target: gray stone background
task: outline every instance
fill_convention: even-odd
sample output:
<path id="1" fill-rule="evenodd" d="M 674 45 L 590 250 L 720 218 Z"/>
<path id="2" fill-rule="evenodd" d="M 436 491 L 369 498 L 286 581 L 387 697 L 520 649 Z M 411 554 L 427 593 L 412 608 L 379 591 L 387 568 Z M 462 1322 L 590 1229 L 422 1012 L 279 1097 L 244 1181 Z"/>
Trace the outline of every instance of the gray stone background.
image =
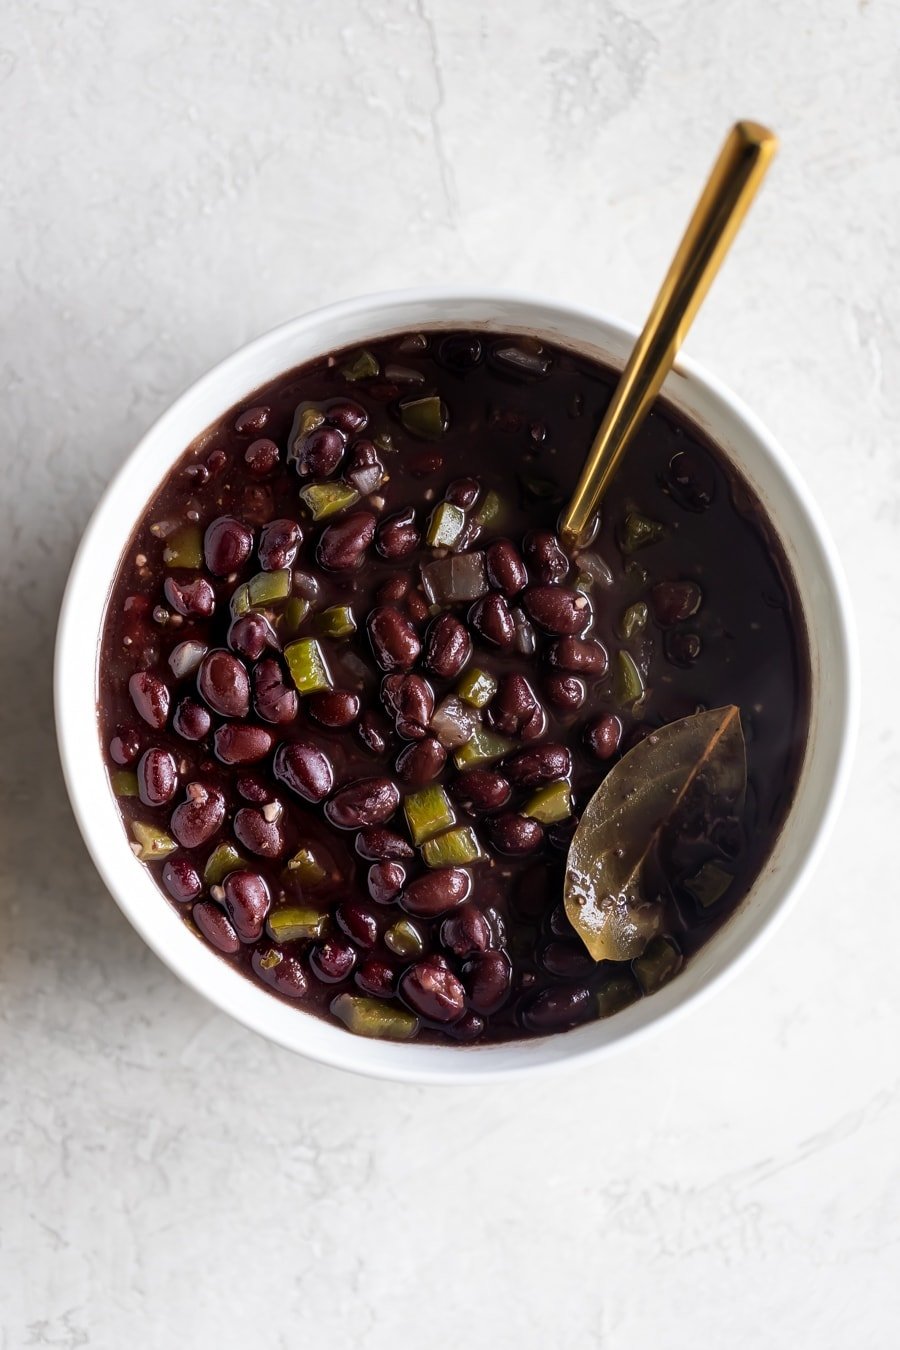
<path id="1" fill-rule="evenodd" d="M 699 1350 L 896 1345 L 900 1227 L 898 1028 L 897 740 L 900 306 L 899 8 L 889 0 L 646 0 L 528 0 L 486 6 L 474 0 L 154 0 L 9 0 L 0 13 L 0 302 L 0 454 L 0 1347 L 436 1346 Z M 626 1055 L 558 1082 L 479 1090 L 428 1090 L 362 1081 L 306 1063 L 255 1038 L 177 983 L 135 936 L 97 879 L 74 827 L 59 776 L 49 703 L 56 608 L 76 541 L 105 482 L 144 429 L 191 380 L 248 338 L 311 306 L 378 287 L 435 282 L 522 286 L 641 321 L 726 126 L 738 115 L 769 121 L 783 136 L 783 152 L 686 348 L 744 396 L 794 455 L 836 535 L 854 591 L 866 678 L 862 740 L 848 805 L 805 899 L 756 962 L 712 1002 Z"/>

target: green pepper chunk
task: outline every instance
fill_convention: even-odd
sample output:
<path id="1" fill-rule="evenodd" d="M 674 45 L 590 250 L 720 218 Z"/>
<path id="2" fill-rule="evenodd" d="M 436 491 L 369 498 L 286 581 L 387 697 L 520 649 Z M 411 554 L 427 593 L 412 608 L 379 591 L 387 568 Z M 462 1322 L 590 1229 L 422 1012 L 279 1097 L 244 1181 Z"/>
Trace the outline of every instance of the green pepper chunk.
<path id="1" fill-rule="evenodd" d="M 473 517 L 474 524 L 482 527 L 494 523 L 501 512 L 503 503 L 498 493 L 493 490 L 488 490 Z"/>
<path id="2" fill-rule="evenodd" d="M 638 601 L 626 608 L 621 616 L 617 628 L 618 634 L 624 641 L 630 641 L 646 627 L 649 615 L 648 605 L 642 601 Z"/>
<path id="3" fill-rule="evenodd" d="M 280 569 L 269 572 L 262 571 L 256 574 L 247 582 L 237 587 L 232 595 L 231 608 L 233 617 L 240 617 L 252 610 L 267 607 L 286 599 L 290 596 L 292 577 L 289 569 Z"/>
<path id="4" fill-rule="evenodd" d="M 272 911 L 268 916 L 266 923 L 267 932 L 274 942 L 281 943 L 298 940 L 310 940 L 320 938 L 324 933 L 328 919 L 328 914 L 309 906 L 291 906 Z"/>
<path id="5" fill-rule="evenodd" d="M 292 596 L 288 601 L 281 619 L 281 626 L 284 632 L 289 635 L 296 634 L 310 610 L 310 601 L 304 597 Z"/>
<path id="6" fill-rule="evenodd" d="M 644 695 L 644 684 L 639 670 L 632 656 L 626 651 L 620 649 L 616 655 L 615 682 L 615 697 L 618 704 L 622 706 L 630 705 L 639 701 Z"/>
<path id="7" fill-rule="evenodd" d="M 544 786 L 533 793 L 521 809 L 521 813 L 544 824 L 553 824 L 569 818 L 572 813 L 572 797 L 571 788 L 568 782 L 562 780 Z"/>
<path id="8" fill-rule="evenodd" d="M 514 742 L 480 726 L 474 731 L 472 737 L 454 753 L 454 763 L 458 769 L 466 769 L 495 761 L 503 757 L 516 747 Z"/>
<path id="9" fill-rule="evenodd" d="M 404 811 L 412 839 L 416 845 L 420 845 L 432 837 L 455 824 L 456 817 L 447 793 L 439 786 L 429 786 L 404 798 Z"/>
<path id="10" fill-rule="evenodd" d="M 326 519 L 355 504 L 359 499 L 359 492 L 345 483 L 336 482 L 314 483 L 300 490 L 299 495 L 309 510 L 314 521 Z"/>
<path id="11" fill-rule="evenodd" d="M 642 955 L 632 961 L 632 969 L 645 995 L 653 993 L 674 976 L 682 964 L 683 957 L 672 939 L 660 935 L 649 942 Z"/>
<path id="12" fill-rule="evenodd" d="M 686 890 L 705 908 L 710 907 L 718 902 L 726 892 L 735 878 L 717 863 L 710 861 L 704 864 L 694 876 L 683 883 Z"/>
<path id="13" fill-rule="evenodd" d="M 423 859 L 428 867 L 433 868 L 465 865 L 482 860 L 486 856 L 472 827 L 467 825 L 457 827 L 426 841 L 422 847 Z"/>
<path id="14" fill-rule="evenodd" d="M 295 442 L 308 435 L 326 422 L 324 414 L 316 408 L 305 408 L 298 418 L 294 439 Z"/>
<path id="15" fill-rule="evenodd" d="M 440 439 L 446 430 L 448 422 L 446 409 L 438 396 L 432 395 L 402 402 L 400 406 L 400 418 L 404 427 L 413 434 L 423 439 L 434 440 Z"/>
<path id="16" fill-rule="evenodd" d="M 304 889 L 313 889 L 323 883 L 327 875 L 326 869 L 321 866 L 311 849 L 304 846 L 299 849 L 287 863 L 288 872 L 297 878 Z"/>
<path id="17" fill-rule="evenodd" d="M 332 680 L 319 642 L 313 638 L 302 638 L 288 644 L 284 651 L 284 656 L 296 688 L 302 694 L 309 694 L 332 688 Z"/>
<path id="18" fill-rule="evenodd" d="M 203 563 L 202 535 L 198 524 L 186 524 L 179 527 L 166 538 L 163 553 L 163 562 L 168 568 L 198 569 Z"/>
<path id="19" fill-rule="evenodd" d="M 431 515 L 426 534 L 426 544 L 431 547 L 451 547 L 457 543 L 465 528 L 466 522 L 465 512 L 459 507 L 443 500 L 436 507 Z"/>
<path id="20" fill-rule="evenodd" d="M 618 542 L 623 553 L 631 554 L 658 541 L 664 534 L 664 527 L 658 522 L 637 512 L 628 512 L 618 534 Z"/>
<path id="21" fill-rule="evenodd" d="M 459 698 L 468 705 L 479 709 L 488 706 L 497 691 L 498 684 L 496 679 L 488 672 L 476 667 L 469 670 L 461 678 L 456 687 L 456 692 Z"/>
<path id="22" fill-rule="evenodd" d="M 119 797 L 135 797 L 139 795 L 137 775 L 132 770 L 118 769 L 110 773 L 110 784 L 115 795 Z"/>
<path id="23" fill-rule="evenodd" d="M 362 349 L 352 355 L 350 359 L 341 368 L 341 373 L 347 381 L 353 382 L 376 377 L 380 372 L 380 367 L 377 359 L 369 350 Z"/>
<path id="24" fill-rule="evenodd" d="M 407 918 L 402 918 L 385 931 L 384 942 L 388 949 L 396 955 L 405 958 L 414 958 L 422 955 L 425 948 L 424 938 L 418 927 Z"/>
<path id="25" fill-rule="evenodd" d="M 331 1002 L 330 1011 L 354 1034 L 370 1038 L 399 1041 L 408 1041 L 415 1037 L 419 1028 L 419 1019 L 407 1010 L 378 999 L 342 992 Z"/>
<path id="26" fill-rule="evenodd" d="M 136 842 L 140 847 L 136 854 L 141 861 L 150 861 L 164 858 L 177 849 L 178 845 L 169 835 L 155 826 L 138 821 L 131 821 L 131 830 Z"/>
<path id="27" fill-rule="evenodd" d="M 283 954 L 275 949 L 270 949 L 259 956 L 259 966 L 265 970 L 272 970 L 281 964 L 283 960 Z"/>
<path id="28" fill-rule="evenodd" d="M 599 1019 L 612 1016 L 640 998 L 641 992 L 634 980 L 629 976 L 624 974 L 613 975 L 597 992 L 597 1007 Z"/>
<path id="29" fill-rule="evenodd" d="M 320 612 L 315 618 L 315 627 L 317 632 L 323 636 L 335 638 L 343 638 L 351 636 L 358 629 L 351 607 L 347 605 L 334 605 Z"/>
<path id="30" fill-rule="evenodd" d="M 224 842 L 216 847 L 210 855 L 205 866 L 203 876 L 207 885 L 220 885 L 228 874 L 247 864 L 234 845 L 229 842 Z"/>

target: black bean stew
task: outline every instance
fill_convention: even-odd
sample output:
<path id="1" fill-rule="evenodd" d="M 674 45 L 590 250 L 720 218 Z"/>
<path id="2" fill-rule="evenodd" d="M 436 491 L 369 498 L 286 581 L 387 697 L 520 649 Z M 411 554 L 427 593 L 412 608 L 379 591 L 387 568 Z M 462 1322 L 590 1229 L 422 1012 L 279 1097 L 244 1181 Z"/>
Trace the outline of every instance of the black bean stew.
<path id="1" fill-rule="evenodd" d="M 278 995 L 364 1035 L 476 1043 L 555 1032 L 612 1012 L 669 979 L 744 896 L 770 851 L 789 804 L 808 729 L 807 664 L 802 618 L 783 556 L 754 497 L 713 446 L 662 403 L 649 419 L 608 495 L 595 541 L 569 557 L 555 531 L 616 378 L 591 360 L 515 335 L 438 333 L 394 338 L 303 366 L 265 387 L 203 434 L 166 478 L 133 535 L 110 592 L 99 667 L 99 717 L 110 777 L 133 848 L 201 941 Z M 569 925 L 560 900 L 567 849 L 578 815 L 616 759 L 655 728 L 702 708 L 739 705 L 750 758 L 746 810 L 711 839 L 684 842 L 695 880 L 671 882 L 663 934 L 633 963 L 595 965 Z M 734 879 L 725 893 L 713 882 L 718 861 Z"/>

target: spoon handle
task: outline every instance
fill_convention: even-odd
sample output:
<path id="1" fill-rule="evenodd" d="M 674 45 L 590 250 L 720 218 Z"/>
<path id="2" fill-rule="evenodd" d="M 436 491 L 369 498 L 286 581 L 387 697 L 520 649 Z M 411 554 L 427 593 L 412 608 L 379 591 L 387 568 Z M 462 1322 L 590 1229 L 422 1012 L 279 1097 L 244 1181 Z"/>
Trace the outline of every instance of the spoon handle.
<path id="1" fill-rule="evenodd" d="M 626 449 L 658 393 L 681 344 L 733 240 L 778 146 L 776 135 L 758 123 L 743 120 L 732 127 L 708 179 L 644 327 L 629 358 L 592 445 L 577 486 L 560 522 L 562 536 L 572 546 L 585 536 L 590 521 Z"/>

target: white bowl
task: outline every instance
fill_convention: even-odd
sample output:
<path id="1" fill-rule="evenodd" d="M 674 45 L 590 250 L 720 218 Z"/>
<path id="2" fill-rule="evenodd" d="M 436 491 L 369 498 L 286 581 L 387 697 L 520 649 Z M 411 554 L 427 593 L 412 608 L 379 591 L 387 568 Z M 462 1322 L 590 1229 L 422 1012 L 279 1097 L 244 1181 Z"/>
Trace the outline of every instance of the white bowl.
<path id="1" fill-rule="evenodd" d="M 750 411 L 710 376 L 683 357 L 664 387 L 666 398 L 708 432 L 757 491 L 782 541 L 796 581 L 808 625 L 812 681 L 809 743 L 790 813 L 766 867 L 740 907 L 670 985 L 613 1017 L 556 1036 L 480 1048 L 387 1043 L 359 1038 L 279 1000 L 229 966 L 192 933 L 130 850 L 106 776 L 96 728 L 97 661 L 104 608 L 119 558 L 150 496 L 189 443 L 220 415 L 277 375 L 333 349 L 399 332 L 449 326 L 535 333 L 621 367 L 637 334 L 598 314 L 526 296 L 440 289 L 363 297 L 309 313 L 248 344 L 189 388 L 147 433 L 108 487 L 82 539 L 63 600 L 56 647 L 55 702 L 59 747 L 69 795 L 85 842 L 108 888 L 136 930 L 177 975 L 232 1016 L 275 1042 L 319 1061 L 374 1076 L 411 1081 L 466 1083 L 510 1077 L 597 1060 L 673 1016 L 731 975 L 782 917 L 816 863 L 845 786 L 856 718 L 856 678 L 848 599 L 836 554 L 813 502 L 785 453 Z"/>

